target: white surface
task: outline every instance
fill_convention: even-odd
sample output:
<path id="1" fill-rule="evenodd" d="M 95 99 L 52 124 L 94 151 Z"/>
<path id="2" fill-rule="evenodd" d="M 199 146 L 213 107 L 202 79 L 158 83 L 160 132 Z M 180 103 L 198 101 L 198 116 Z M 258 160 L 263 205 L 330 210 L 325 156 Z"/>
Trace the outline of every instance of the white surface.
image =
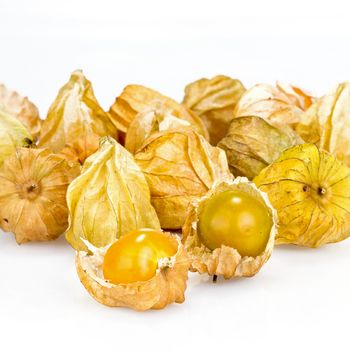
<path id="1" fill-rule="evenodd" d="M 59 88 L 67 79 L 73 69 L 82 68 L 91 81 L 102 105 L 107 109 L 126 83 L 142 83 L 181 100 L 184 85 L 192 80 L 221 73 L 240 78 L 248 87 L 257 82 L 272 82 L 277 79 L 298 84 L 318 94 L 325 92 L 338 82 L 349 79 L 350 46 L 349 11 L 344 2 L 268 1 L 185 1 L 122 1 L 73 1 L 6 1 L 0 0 L 0 81 L 30 97 L 39 107 L 43 117 Z M 348 348 L 350 301 L 350 241 L 314 250 L 278 246 L 269 262 L 257 276 L 251 279 L 240 279 L 215 285 L 196 275 L 191 275 L 185 304 L 169 306 L 166 310 L 138 313 L 124 309 L 111 309 L 97 303 L 87 293 L 76 276 L 72 250 L 63 239 L 51 243 L 17 246 L 11 234 L 0 234 L 0 349 L 62 349 L 74 347 L 78 349 L 134 348 L 161 349 L 211 348 L 224 349 L 291 349 Z"/>

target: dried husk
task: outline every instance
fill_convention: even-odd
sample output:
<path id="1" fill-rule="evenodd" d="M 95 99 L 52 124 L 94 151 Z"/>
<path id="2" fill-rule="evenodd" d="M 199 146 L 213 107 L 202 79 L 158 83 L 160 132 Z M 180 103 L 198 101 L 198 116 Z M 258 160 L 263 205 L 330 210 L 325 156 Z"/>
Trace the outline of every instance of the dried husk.
<path id="1" fill-rule="evenodd" d="M 26 97 L 22 96 L 15 91 L 10 90 L 4 85 L 0 83 L 0 108 L 5 111 L 10 115 L 16 118 L 24 125 L 35 140 L 38 138 L 40 132 L 41 126 L 41 120 L 39 116 L 39 112 L 37 107 Z"/>
<path id="2" fill-rule="evenodd" d="M 133 154 L 137 152 L 144 142 L 150 135 L 160 131 L 163 131 L 175 129 L 193 129 L 193 125 L 186 120 L 178 118 L 173 115 L 173 111 L 165 108 L 160 105 L 155 107 L 144 110 L 138 114 L 136 116 L 131 122 L 126 134 L 125 143 L 125 148 Z"/>
<path id="3" fill-rule="evenodd" d="M 97 247 L 103 247 L 113 242 L 119 237 L 135 229 L 147 227 L 156 229 L 160 228 L 159 220 L 150 202 L 150 192 L 145 177 L 129 152 L 112 138 L 106 137 L 101 139 L 99 150 L 85 161 L 80 175 L 70 185 L 67 192 L 67 200 L 69 211 L 69 227 L 66 233 L 66 239 L 76 250 L 87 250 L 84 239 Z"/>
<path id="4" fill-rule="evenodd" d="M 152 203 L 158 215 L 162 228 L 167 229 L 181 229 L 186 215 L 186 210 L 189 204 L 193 199 L 201 196 L 209 190 L 214 182 L 223 179 L 232 179 L 229 169 L 224 151 L 216 147 L 212 146 L 200 135 L 193 131 L 173 131 L 160 132 L 150 136 L 136 154 L 134 158 L 142 170 L 148 183 L 151 193 Z"/>
<path id="5" fill-rule="evenodd" d="M 68 211 L 66 203 L 66 191 L 69 183 L 78 175 L 80 168 L 78 164 L 70 163 L 61 156 L 54 154 L 50 150 L 46 149 L 18 148 L 12 155 L 5 160 L 0 170 L 0 226 L 5 231 L 13 232 L 18 243 L 24 243 L 30 241 L 42 241 L 53 240 L 65 231 L 68 225 Z"/>
<path id="6" fill-rule="evenodd" d="M 258 117 L 250 116 L 248 117 L 239 117 L 232 120 L 228 131 L 225 137 L 219 142 L 218 147 L 224 149 L 226 153 L 230 170 L 234 176 L 244 176 L 249 179 L 253 179 L 264 168 L 277 159 L 284 150 L 298 144 L 303 143 L 303 140 L 299 137 L 297 133 L 287 126 L 275 126 L 271 125 L 263 119 Z"/>
<path id="7" fill-rule="evenodd" d="M 192 83 L 186 86 L 185 91 L 185 95 L 182 103 L 197 114 L 204 122 L 210 135 L 210 143 L 215 146 L 225 135 L 230 123 L 234 116 L 233 112 L 236 104 L 246 89 L 240 81 L 223 75 L 219 75 L 209 79 L 203 78 Z"/>
<path id="8" fill-rule="evenodd" d="M 287 125 L 294 129 L 295 129 L 299 122 L 304 111 L 311 105 L 314 100 L 314 98 L 306 92 L 296 87 L 288 85 L 277 84 L 273 86 L 266 84 L 258 84 L 246 91 L 236 105 L 234 113 L 235 117 L 248 116 L 256 116 L 264 119 L 273 125 Z"/>
<path id="9" fill-rule="evenodd" d="M 159 260 L 158 265 L 158 269 L 155 276 L 147 281 L 124 284 L 112 284 L 105 280 L 103 276 L 102 266 L 105 253 L 109 247 L 97 248 L 89 246 L 92 255 L 81 251 L 76 253 L 76 265 L 78 274 L 82 283 L 92 297 L 102 304 L 113 307 L 128 307 L 138 311 L 144 311 L 150 309 L 161 309 L 172 303 L 183 303 L 185 299 L 185 292 L 187 283 L 190 261 L 186 252 L 179 239 L 172 235 L 168 234 L 173 239 L 178 241 L 178 252 L 172 257 Z"/>
<path id="10" fill-rule="evenodd" d="M 33 139 L 31 135 L 23 124 L 6 111 L 0 106 L 0 165 L 9 156 L 14 153 L 17 147 L 29 147 L 33 143 Z"/>
<path id="11" fill-rule="evenodd" d="M 217 182 L 208 193 L 199 199 L 192 202 L 189 208 L 183 230 L 183 244 L 192 261 L 191 269 L 202 274 L 206 273 L 210 275 L 223 276 L 226 280 L 235 277 L 250 277 L 256 274 L 267 261 L 270 257 L 274 246 L 274 241 L 277 230 L 277 215 L 266 194 L 258 190 L 256 186 L 246 178 L 238 177 L 232 181 Z M 198 234 L 197 227 L 201 211 L 206 202 L 215 194 L 223 192 L 228 190 L 238 190 L 250 194 L 262 202 L 268 210 L 273 220 L 273 225 L 271 229 L 269 239 L 264 251 L 259 255 L 255 257 L 241 256 L 236 249 L 223 245 L 219 248 L 211 250 L 202 243 Z"/>
<path id="12" fill-rule="evenodd" d="M 87 80 L 81 71 L 79 70 L 73 72 L 68 82 L 60 90 L 55 100 L 49 110 L 47 117 L 43 122 L 40 137 L 39 147 L 48 147 L 57 153 L 63 151 L 66 155 L 73 154 L 72 158 L 80 161 L 81 165 L 87 157 L 98 149 L 99 143 L 99 139 L 104 136 L 111 136 L 117 139 L 117 131 L 109 116 L 101 107 L 95 97 L 92 87 L 91 82 Z"/>
<path id="13" fill-rule="evenodd" d="M 303 144 L 286 150 L 276 161 L 262 171 L 254 180 L 259 189 L 267 193 L 272 204 L 277 211 L 280 225 L 276 239 L 276 243 L 293 244 L 311 247 L 318 247 L 324 244 L 341 241 L 350 235 L 350 169 L 328 152 L 319 149 L 313 144 Z"/>
<path id="14" fill-rule="evenodd" d="M 296 129 L 306 142 L 317 144 L 320 148 L 330 152 L 340 160 L 344 162 L 348 166 L 350 166 L 350 82 L 344 82 L 335 87 L 331 92 L 322 97 L 311 106 L 302 116 L 302 118 Z"/>
<path id="15" fill-rule="evenodd" d="M 192 124 L 196 131 L 208 139 L 209 136 L 205 126 L 200 118 L 195 114 L 174 100 L 152 89 L 139 85 L 129 85 L 125 87 L 120 96 L 116 98 L 115 102 L 110 108 L 109 113 L 111 117 L 121 134 L 125 135 L 130 125 L 131 121 L 135 118 L 137 114 L 147 109 L 156 107 L 160 105 L 165 109 L 172 110 L 173 115 L 179 118 L 187 121 Z"/>

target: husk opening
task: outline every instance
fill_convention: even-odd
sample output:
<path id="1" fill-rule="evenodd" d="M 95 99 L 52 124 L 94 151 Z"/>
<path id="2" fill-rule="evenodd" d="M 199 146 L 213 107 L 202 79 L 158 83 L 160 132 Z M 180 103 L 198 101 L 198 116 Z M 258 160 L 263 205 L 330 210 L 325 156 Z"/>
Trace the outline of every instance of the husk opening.
<path id="1" fill-rule="evenodd" d="M 190 262 L 186 252 L 178 238 L 168 234 L 171 237 L 178 240 L 178 251 L 174 256 L 168 259 L 161 259 L 158 264 L 158 269 L 155 276 L 147 281 L 116 285 L 110 283 L 103 278 L 102 266 L 103 262 L 103 257 L 108 247 L 98 248 L 89 246 L 92 254 L 84 252 L 77 252 L 76 257 L 76 265 L 78 274 L 82 283 L 89 293 L 99 302 L 105 305 L 113 307 L 128 307 L 138 311 L 142 311 L 150 309 L 161 309 L 171 303 L 182 303 L 185 299 L 184 293 L 185 293 Z"/>
<path id="2" fill-rule="evenodd" d="M 192 202 L 189 208 L 185 223 L 183 227 L 183 243 L 192 261 L 191 269 L 200 273 L 206 273 L 214 276 L 223 276 L 226 280 L 235 277 L 249 277 L 255 275 L 268 260 L 270 258 L 274 245 L 274 241 L 277 230 L 277 215 L 266 194 L 258 190 L 256 186 L 245 178 L 239 177 L 231 181 L 218 182 L 213 187 L 206 195 L 197 200 Z M 232 189 L 242 191 L 248 193 L 261 201 L 268 209 L 273 220 L 273 224 L 267 244 L 264 251 L 256 257 L 242 257 L 236 249 L 224 245 L 217 249 L 211 250 L 202 243 L 198 235 L 197 226 L 201 209 L 207 200 L 214 194 Z"/>

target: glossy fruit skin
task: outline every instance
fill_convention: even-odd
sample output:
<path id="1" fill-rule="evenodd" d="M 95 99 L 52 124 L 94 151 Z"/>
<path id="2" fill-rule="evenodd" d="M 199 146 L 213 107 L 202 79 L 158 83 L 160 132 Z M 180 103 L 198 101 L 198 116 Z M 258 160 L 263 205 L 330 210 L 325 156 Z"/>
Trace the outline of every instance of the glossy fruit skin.
<path id="1" fill-rule="evenodd" d="M 105 254 L 103 268 L 104 278 L 111 283 L 116 284 L 123 284 L 150 280 L 156 273 L 159 259 L 164 258 L 168 258 L 175 255 L 178 249 L 178 244 L 176 239 L 170 237 L 159 231 L 151 229 L 138 229 L 123 236 L 111 246 Z"/>
<path id="2" fill-rule="evenodd" d="M 199 215 L 198 230 L 199 237 L 205 246 L 212 250 L 219 248 L 223 245 L 234 248 L 239 252 L 242 257 L 247 256 L 255 257 L 261 254 L 264 250 L 267 244 L 273 222 L 268 210 L 262 202 L 247 193 L 234 190 L 230 190 L 215 194 L 209 199 L 202 209 Z"/>

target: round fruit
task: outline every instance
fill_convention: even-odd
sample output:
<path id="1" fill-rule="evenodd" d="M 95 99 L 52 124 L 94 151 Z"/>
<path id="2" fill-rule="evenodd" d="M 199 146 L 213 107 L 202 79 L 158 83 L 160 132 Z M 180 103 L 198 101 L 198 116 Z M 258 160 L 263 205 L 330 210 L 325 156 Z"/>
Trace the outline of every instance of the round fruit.
<path id="1" fill-rule="evenodd" d="M 138 229 L 123 236 L 111 246 L 105 254 L 103 268 L 104 278 L 113 284 L 130 283 L 150 280 L 155 275 L 158 265 L 158 261 L 162 258 L 169 258 L 175 255 L 178 249 L 178 245 L 176 240 L 159 231 L 151 229 Z"/>
<path id="2" fill-rule="evenodd" d="M 264 251 L 268 241 L 271 229 L 273 223 L 267 207 L 260 201 L 249 194 L 241 191 L 230 190 L 218 193 L 211 197 L 205 205 L 199 215 L 198 232 L 200 238 L 205 246 L 212 250 L 219 248 L 223 245 L 234 248 L 239 252 L 241 256 L 250 256 L 255 257 Z"/>
<path id="3" fill-rule="evenodd" d="M 337 242 L 345 239 L 350 236 L 350 169 L 328 152 L 317 148 L 314 144 L 304 144 L 285 150 L 276 161 L 261 171 L 254 181 L 260 190 L 266 192 L 273 206 L 277 211 L 279 222 L 279 228 L 276 237 L 276 244 L 294 244 L 311 247 L 318 247 L 324 244 Z"/>

